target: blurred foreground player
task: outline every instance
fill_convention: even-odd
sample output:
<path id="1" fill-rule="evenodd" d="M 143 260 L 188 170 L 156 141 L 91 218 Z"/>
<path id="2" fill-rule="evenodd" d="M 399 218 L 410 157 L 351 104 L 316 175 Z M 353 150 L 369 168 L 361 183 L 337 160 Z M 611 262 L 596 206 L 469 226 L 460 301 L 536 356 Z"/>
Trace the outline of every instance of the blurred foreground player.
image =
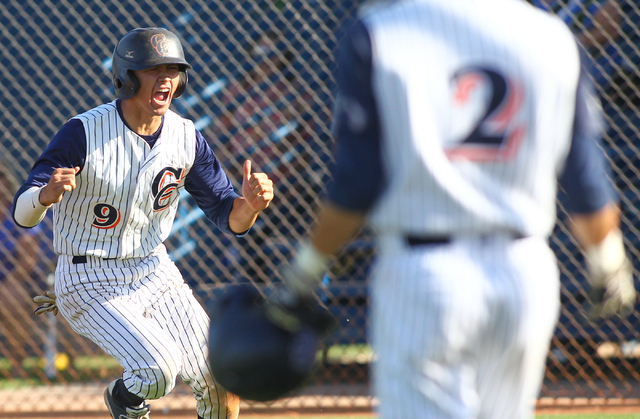
<path id="1" fill-rule="evenodd" d="M 333 129 L 337 144 L 333 179 L 313 230 L 283 273 L 285 285 L 273 303 L 286 311 L 310 298 L 336 252 L 368 222 L 378 235 L 378 255 L 371 279 L 371 339 L 379 359 L 374 365 L 374 392 L 380 401 L 380 416 L 385 419 L 464 418 L 529 418 L 541 385 L 546 357 L 559 312 L 559 270 L 548 240 L 556 219 L 557 180 L 568 193 L 573 231 L 585 250 L 593 301 L 592 316 L 609 316 L 630 311 L 636 299 L 631 270 L 621 237 L 616 193 L 609 181 L 605 159 L 597 144 L 602 134 L 601 111 L 582 68 L 579 48 L 570 31 L 559 19 L 518 0 L 403 0 L 371 4 L 342 40 L 337 53 L 337 90 Z"/>

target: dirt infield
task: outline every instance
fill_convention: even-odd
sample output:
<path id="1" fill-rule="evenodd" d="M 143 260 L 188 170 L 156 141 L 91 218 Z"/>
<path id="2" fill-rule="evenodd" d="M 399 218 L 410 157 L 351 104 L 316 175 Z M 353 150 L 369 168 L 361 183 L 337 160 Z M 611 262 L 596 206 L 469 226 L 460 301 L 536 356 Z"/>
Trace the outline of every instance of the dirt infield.
<path id="1" fill-rule="evenodd" d="M 87 385 L 60 385 L 0 390 L 0 418 L 107 418 L 108 413 L 103 400 L 103 393 L 106 383 Z M 353 386 L 309 387 L 303 394 L 269 403 L 257 403 L 241 402 L 241 417 L 246 419 L 320 416 L 333 415 L 360 417 L 375 417 L 376 399 L 370 396 L 366 386 Z M 606 413 L 610 414 L 627 413 L 640 413 L 640 399 L 630 398 L 561 398 L 543 397 L 537 401 L 535 413 L 549 415 L 559 414 Z M 171 394 L 159 400 L 151 401 L 153 417 L 176 418 L 196 418 L 194 399 L 188 387 L 180 383 Z"/>
<path id="2" fill-rule="evenodd" d="M 640 414 L 640 399 L 617 399 L 613 398 L 609 399 L 597 398 L 558 398 L 554 399 L 548 398 L 541 398 L 536 405 L 536 414 L 587 414 L 606 413 L 610 414 L 635 413 Z"/>
<path id="3" fill-rule="evenodd" d="M 0 418 L 48 418 L 58 417 L 71 418 L 108 417 L 108 412 L 103 400 L 103 393 L 106 383 L 87 385 L 59 385 L 23 388 L 0 391 Z M 285 416 L 298 416 L 302 414 L 363 414 L 370 415 L 376 402 L 369 394 L 365 386 L 332 386 L 331 389 L 316 388 L 312 387 L 306 390 L 305 394 L 268 403 L 257 403 L 241 402 L 242 417 L 264 417 L 276 415 Z M 150 401 L 154 417 L 196 417 L 194 398 L 187 386 L 180 384 L 168 395 L 158 400 Z"/>

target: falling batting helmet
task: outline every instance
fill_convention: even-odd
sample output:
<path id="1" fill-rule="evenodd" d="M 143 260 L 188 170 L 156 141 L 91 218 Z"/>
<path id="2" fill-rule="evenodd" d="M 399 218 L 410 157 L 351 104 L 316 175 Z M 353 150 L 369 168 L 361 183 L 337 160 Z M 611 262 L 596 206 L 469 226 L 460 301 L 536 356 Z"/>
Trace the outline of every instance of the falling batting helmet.
<path id="1" fill-rule="evenodd" d="M 139 82 L 133 71 L 140 70 L 163 64 L 178 64 L 180 68 L 180 80 L 179 85 L 173 97 L 177 98 L 182 94 L 188 81 L 187 70 L 192 68 L 185 58 L 182 46 L 177 36 L 168 30 L 161 28 L 139 28 L 131 31 L 122 37 L 115 47 L 112 58 L 112 73 L 116 96 L 121 99 L 129 99 L 135 95 L 139 88 Z"/>
<path id="2" fill-rule="evenodd" d="M 217 383 L 242 399 L 258 401 L 276 400 L 302 385 L 312 374 L 316 366 L 316 354 L 320 347 L 320 337 L 323 332 L 312 325 L 296 321 L 284 327 L 282 323 L 274 319 L 269 311 L 272 307 L 253 286 L 237 286 L 230 289 L 210 307 L 209 359 L 213 375 Z"/>

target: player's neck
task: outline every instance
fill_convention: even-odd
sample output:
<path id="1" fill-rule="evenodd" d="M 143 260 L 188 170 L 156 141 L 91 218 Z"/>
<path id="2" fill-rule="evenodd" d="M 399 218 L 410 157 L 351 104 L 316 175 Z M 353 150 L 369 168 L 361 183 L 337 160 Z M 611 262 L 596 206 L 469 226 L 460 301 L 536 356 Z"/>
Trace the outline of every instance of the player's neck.
<path id="1" fill-rule="evenodd" d="M 129 118 L 125 117 L 125 121 L 131 130 L 137 134 L 143 136 L 147 136 L 155 134 L 158 130 L 162 124 L 162 116 L 155 117 L 150 121 L 138 121 L 133 124 L 130 123 Z"/>
<path id="2" fill-rule="evenodd" d="M 126 125 L 133 131 L 139 135 L 146 136 L 155 134 L 162 124 L 162 115 L 153 115 L 136 108 L 125 101 L 120 101 L 121 111 L 121 115 Z"/>

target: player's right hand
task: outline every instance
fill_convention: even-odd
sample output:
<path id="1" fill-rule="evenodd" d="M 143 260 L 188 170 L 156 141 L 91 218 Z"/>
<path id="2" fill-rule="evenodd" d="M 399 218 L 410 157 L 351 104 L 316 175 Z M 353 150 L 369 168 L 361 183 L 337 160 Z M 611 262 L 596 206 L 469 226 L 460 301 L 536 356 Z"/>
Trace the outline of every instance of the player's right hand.
<path id="1" fill-rule="evenodd" d="M 293 333 L 297 332 L 302 327 L 309 327 L 321 336 L 327 334 L 337 325 L 337 321 L 324 304 L 320 302 L 317 296 L 304 295 L 299 295 L 284 285 L 277 289 L 268 301 L 266 301 L 264 306 L 265 312 L 272 322 L 280 327 Z"/>
<path id="2" fill-rule="evenodd" d="M 319 285 L 330 261 L 330 257 L 320 253 L 309 243 L 301 243 L 293 260 L 283 266 L 279 273 L 283 280 L 283 284 L 274 293 L 265 305 L 266 312 L 273 322 L 286 330 L 294 331 L 303 326 L 309 327 L 321 335 L 329 332 L 335 326 L 336 321 L 325 306 L 319 300 L 314 291 Z"/>
<path id="3" fill-rule="evenodd" d="M 617 270 L 609 273 L 604 277 L 597 278 L 593 278 L 593 272 L 590 281 L 592 284 L 589 295 L 592 305 L 589 315 L 591 319 L 607 318 L 617 314 L 625 318 L 633 311 L 636 300 L 636 293 L 633 276 L 633 269 L 629 260 L 626 257 Z"/>
<path id="4" fill-rule="evenodd" d="M 63 194 L 76 188 L 76 174 L 80 171 L 80 167 L 76 167 L 74 168 L 56 168 L 52 174 L 48 183 L 40 190 L 39 199 L 40 203 L 44 206 L 49 206 L 62 200 Z"/>
<path id="5" fill-rule="evenodd" d="M 587 278 L 590 286 L 589 295 L 592 305 L 589 315 L 590 319 L 606 318 L 616 315 L 625 316 L 631 313 L 636 301 L 636 293 L 633 275 L 633 267 L 626 254 L 621 231 L 615 227 L 600 242 L 585 248 L 585 256 L 587 264 L 588 274 Z"/>

